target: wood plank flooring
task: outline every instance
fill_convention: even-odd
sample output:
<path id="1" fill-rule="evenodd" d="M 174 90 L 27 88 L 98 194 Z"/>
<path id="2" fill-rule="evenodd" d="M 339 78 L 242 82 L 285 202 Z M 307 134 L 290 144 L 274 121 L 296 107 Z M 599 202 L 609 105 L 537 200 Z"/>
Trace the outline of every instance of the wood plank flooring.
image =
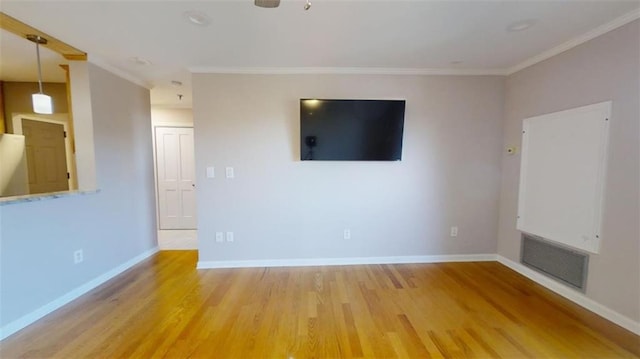
<path id="1" fill-rule="evenodd" d="M 309 267 L 196 270 L 197 252 L 166 251 L 160 253 L 0 343 L 0 358 L 343 358 L 640 358 L 640 338 L 556 295 L 496 262 Z"/>

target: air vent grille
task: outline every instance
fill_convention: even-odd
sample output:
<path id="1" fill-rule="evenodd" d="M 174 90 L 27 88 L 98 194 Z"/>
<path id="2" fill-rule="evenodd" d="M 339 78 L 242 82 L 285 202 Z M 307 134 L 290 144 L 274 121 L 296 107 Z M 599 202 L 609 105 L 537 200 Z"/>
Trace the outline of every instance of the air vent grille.
<path id="1" fill-rule="evenodd" d="M 554 244 L 539 237 L 524 234 L 522 235 L 521 258 L 521 263 L 558 281 L 583 292 L 586 290 L 586 284 L 589 255 Z"/>

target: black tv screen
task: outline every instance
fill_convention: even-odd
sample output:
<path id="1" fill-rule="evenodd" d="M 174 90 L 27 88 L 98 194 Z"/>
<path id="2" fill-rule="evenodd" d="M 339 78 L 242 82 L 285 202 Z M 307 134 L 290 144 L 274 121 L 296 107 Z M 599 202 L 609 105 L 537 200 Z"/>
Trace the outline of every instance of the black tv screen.
<path id="1" fill-rule="evenodd" d="M 301 160 L 344 161 L 401 161 L 405 100 L 338 100 L 316 99 L 300 99 L 300 119 L 301 137 L 300 152 Z"/>

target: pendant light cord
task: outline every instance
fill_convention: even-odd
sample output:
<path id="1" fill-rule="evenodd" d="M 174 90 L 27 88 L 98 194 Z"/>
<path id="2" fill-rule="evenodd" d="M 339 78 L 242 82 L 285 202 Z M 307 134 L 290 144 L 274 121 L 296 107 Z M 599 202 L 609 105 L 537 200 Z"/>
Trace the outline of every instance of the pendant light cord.
<path id="1" fill-rule="evenodd" d="M 37 41 L 36 42 L 37 61 L 38 65 L 38 73 L 39 89 L 39 93 L 41 94 L 43 93 L 42 86 L 42 80 L 41 67 L 40 58 L 39 45 L 39 41 Z M 38 39 L 39 40 L 39 36 Z"/>

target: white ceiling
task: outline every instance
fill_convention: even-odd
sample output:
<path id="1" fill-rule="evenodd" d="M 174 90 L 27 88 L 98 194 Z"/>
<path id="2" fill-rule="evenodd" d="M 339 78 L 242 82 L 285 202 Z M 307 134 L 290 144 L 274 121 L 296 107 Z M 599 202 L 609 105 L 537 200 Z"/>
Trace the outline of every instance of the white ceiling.
<path id="1" fill-rule="evenodd" d="M 503 73 L 529 59 L 623 16 L 638 12 L 640 1 L 515 1 L 421 1 L 383 0 L 356 1 L 314 0 L 311 10 L 303 11 L 305 0 L 282 0 L 280 8 L 268 9 L 254 7 L 253 0 L 201 1 L 101 1 L 87 0 L 65 1 L 22 1 L 2 0 L 1 11 L 88 53 L 91 60 L 138 79 L 152 88 L 152 104 L 172 106 L 191 106 L 190 69 L 237 72 L 271 69 L 276 72 L 285 68 L 312 68 L 316 71 L 362 68 L 388 69 L 393 71 L 448 70 L 482 73 Z M 184 12 L 192 10 L 203 12 L 212 20 L 209 26 L 196 26 L 185 19 Z M 508 25 L 523 20 L 534 20 L 535 25 L 525 31 L 515 32 L 505 31 Z M 2 43 L 2 75 L 12 72 L 5 67 L 5 42 L 13 42 L 3 33 L 0 39 Z M 140 65 L 131 60 L 136 57 L 151 61 L 150 65 Z M 171 86 L 171 79 L 185 83 L 182 87 Z M 31 57 L 35 56 L 32 42 L 27 42 Z M 177 92 L 185 95 L 182 101 L 177 100 Z"/>

